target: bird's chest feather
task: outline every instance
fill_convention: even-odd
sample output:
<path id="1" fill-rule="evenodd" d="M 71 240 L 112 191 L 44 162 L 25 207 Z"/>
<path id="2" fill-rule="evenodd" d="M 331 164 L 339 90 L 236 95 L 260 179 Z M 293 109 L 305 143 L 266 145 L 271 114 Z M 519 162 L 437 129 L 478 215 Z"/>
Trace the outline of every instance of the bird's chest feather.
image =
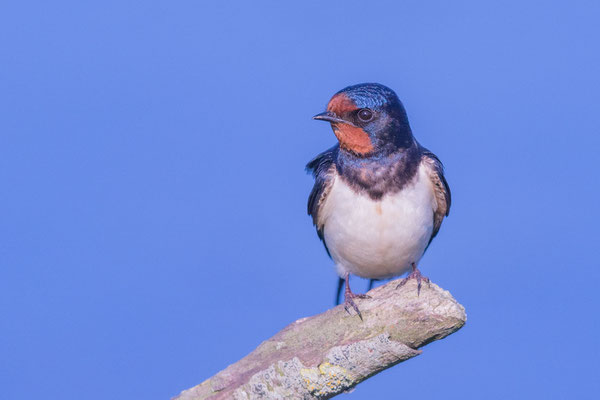
<path id="1" fill-rule="evenodd" d="M 338 268 L 360 276 L 371 278 L 385 278 L 399 275 L 407 270 L 412 262 L 418 262 L 430 239 L 433 227 L 433 212 L 436 204 L 431 183 L 424 169 L 420 167 L 413 179 L 399 191 L 386 194 L 376 201 L 366 194 L 358 193 L 339 176 L 335 176 L 331 189 L 320 214 L 320 221 L 323 225 L 325 241 Z"/>

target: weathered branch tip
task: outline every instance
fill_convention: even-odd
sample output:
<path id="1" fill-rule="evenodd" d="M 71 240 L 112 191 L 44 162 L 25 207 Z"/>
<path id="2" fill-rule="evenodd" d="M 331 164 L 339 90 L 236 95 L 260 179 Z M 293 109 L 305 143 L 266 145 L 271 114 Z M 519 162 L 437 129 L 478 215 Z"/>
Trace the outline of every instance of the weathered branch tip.
<path id="1" fill-rule="evenodd" d="M 360 320 L 356 314 L 348 314 L 341 305 L 318 315 L 297 320 L 269 339 L 262 343 L 250 354 L 204 382 L 181 393 L 175 400 L 268 399 L 328 399 L 353 387 L 362 381 L 396 364 L 420 354 L 419 348 L 435 340 L 441 339 L 460 329 L 466 322 L 466 311 L 448 292 L 433 284 L 423 286 L 418 297 L 416 281 L 411 281 L 397 290 L 398 281 L 393 281 L 368 292 L 372 298 L 358 301 L 364 320 Z"/>

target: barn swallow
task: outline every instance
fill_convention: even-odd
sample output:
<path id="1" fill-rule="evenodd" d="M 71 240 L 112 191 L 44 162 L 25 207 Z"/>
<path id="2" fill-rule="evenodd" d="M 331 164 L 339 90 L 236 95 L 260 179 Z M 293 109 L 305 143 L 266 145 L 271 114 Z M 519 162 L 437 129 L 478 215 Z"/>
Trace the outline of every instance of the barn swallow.
<path id="1" fill-rule="evenodd" d="M 373 280 L 393 278 L 412 270 L 397 287 L 402 286 L 409 279 L 417 279 L 419 295 L 422 281 L 429 282 L 420 272 L 417 266 L 421 258 L 440 228 L 443 219 L 448 215 L 451 202 L 451 193 L 445 178 L 443 165 L 436 155 L 419 144 L 413 135 L 404 107 L 394 91 L 378 83 L 366 83 L 347 87 L 336 93 L 328 103 L 326 111 L 316 115 L 314 119 L 329 122 L 338 141 L 336 145 L 320 154 L 307 164 L 306 169 L 316 180 L 308 200 L 308 212 L 329 256 L 334 260 L 339 278 L 338 292 L 345 280 L 344 305 L 347 312 L 351 306 L 362 320 L 361 312 L 353 299 L 369 297 L 351 292 L 349 284 L 350 274 Z"/>

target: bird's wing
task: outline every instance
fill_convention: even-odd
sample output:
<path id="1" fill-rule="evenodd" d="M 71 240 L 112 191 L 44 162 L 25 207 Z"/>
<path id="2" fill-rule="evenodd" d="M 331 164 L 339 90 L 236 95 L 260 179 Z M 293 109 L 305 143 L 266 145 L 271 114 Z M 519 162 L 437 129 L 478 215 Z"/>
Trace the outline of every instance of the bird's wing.
<path id="1" fill-rule="evenodd" d="M 440 228 L 443 218 L 449 215 L 451 203 L 451 194 L 449 186 L 444 176 L 444 167 L 438 157 L 427 149 L 422 148 L 422 162 L 425 166 L 431 182 L 433 186 L 437 204 L 437 208 L 434 212 L 434 225 L 430 242 L 437 234 Z"/>
<path id="2" fill-rule="evenodd" d="M 330 254 L 324 239 L 323 224 L 319 222 L 319 213 L 324 202 L 331 188 L 335 166 L 334 161 L 336 155 L 339 148 L 338 144 L 317 156 L 306 165 L 306 171 L 312 174 L 315 179 L 315 184 L 309 196 L 307 208 L 308 214 L 312 216 L 313 222 L 317 230 L 317 234 L 323 243 L 328 254 Z"/>

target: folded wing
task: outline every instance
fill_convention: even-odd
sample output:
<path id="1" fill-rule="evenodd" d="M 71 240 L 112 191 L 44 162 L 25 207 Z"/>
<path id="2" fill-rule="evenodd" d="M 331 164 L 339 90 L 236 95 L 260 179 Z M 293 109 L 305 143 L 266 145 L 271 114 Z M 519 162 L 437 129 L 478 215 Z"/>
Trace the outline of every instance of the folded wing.
<path id="1" fill-rule="evenodd" d="M 432 235 L 429 242 L 436 236 L 442 223 L 443 218 L 449 215 L 451 203 L 451 194 L 450 189 L 444 175 L 444 169 L 443 165 L 437 156 L 425 148 L 422 148 L 422 162 L 426 166 L 429 177 L 433 186 L 437 204 L 437 208 L 434 212 L 434 225 Z"/>
<path id="2" fill-rule="evenodd" d="M 340 145 L 336 145 L 317 156 L 307 164 L 306 171 L 312 174 L 315 179 L 315 184 L 309 196 L 307 208 L 308 214 L 312 216 L 313 222 L 317 230 L 317 234 L 323 243 L 328 254 L 330 254 L 324 239 L 323 225 L 319 223 L 319 213 L 324 202 L 331 188 L 332 180 L 335 167 L 334 160 Z"/>

